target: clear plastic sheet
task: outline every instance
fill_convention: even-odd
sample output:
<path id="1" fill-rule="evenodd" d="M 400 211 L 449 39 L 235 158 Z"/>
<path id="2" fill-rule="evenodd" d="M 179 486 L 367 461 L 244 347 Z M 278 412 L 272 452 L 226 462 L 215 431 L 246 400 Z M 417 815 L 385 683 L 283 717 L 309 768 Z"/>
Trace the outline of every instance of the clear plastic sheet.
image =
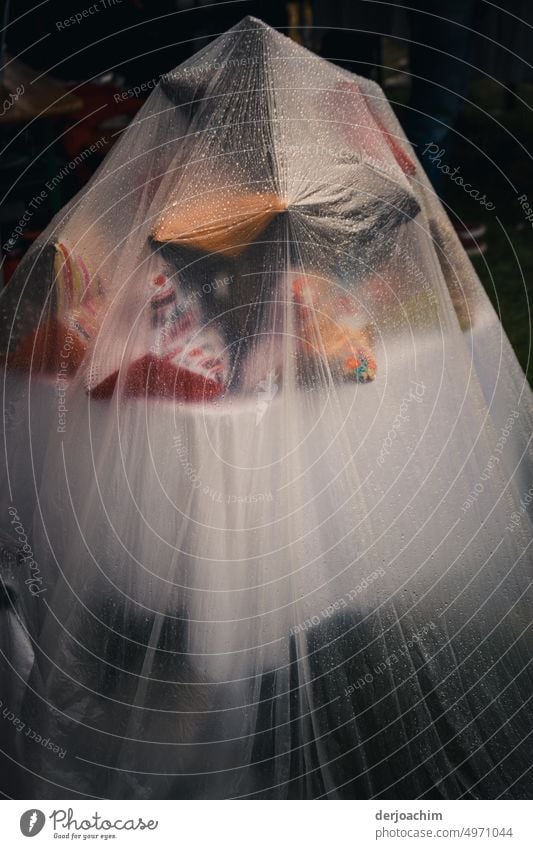
<path id="1" fill-rule="evenodd" d="M 279 798 L 522 798 L 530 796 L 531 663 L 530 518 L 525 497 L 531 482 L 531 394 L 494 311 L 379 87 L 319 59 L 254 18 L 247 18 L 164 78 L 84 190 L 59 214 L 25 258 L 3 297 L 4 508 L 2 512 L 2 652 L 5 704 L 27 729 L 8 734 L 4 746 L 23 797 Z"/>

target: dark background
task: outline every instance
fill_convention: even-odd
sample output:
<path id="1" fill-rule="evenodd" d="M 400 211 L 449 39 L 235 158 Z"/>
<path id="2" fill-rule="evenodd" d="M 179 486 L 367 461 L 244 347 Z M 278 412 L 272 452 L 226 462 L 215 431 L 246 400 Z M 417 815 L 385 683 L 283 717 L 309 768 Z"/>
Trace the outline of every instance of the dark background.
<path id="1" fill-rule="evenodd" d="M 31 0 L 15 0 L 2 6 L 4 15 L 0 133 L 0 231 L 2 243 L 49 178 L 102 135 L 110 136 L 126 126 L 153 87 L 153 81 L 247 14 L 254 14 L 328 58 L 355 72 L 374 78 L 382 85 L 419 156 L 423 142 L 436 140 L 446 152 L 445 160 L 496 205 L 489 211 L 440 174 L 429 174 L 477 268 L 521 362 L 531 379 L 529 293 L 533 264 L 533 224 L 528 222 L 517 198 L 525 193 L 533 207 L 533 170 L 531 150 L 533 119 L 533 3 L 510 0 L 503 11 L 484 0 L 449 2 L 408 0 L 402 5 L 374 0 L 285 2 L 260 0 L 206 3 L 199 0 L 90 0 L 50 0 L 35 8 Z M 9 285 L 9 279 L 28 246 L 69 198 L 85 184 L 107 150 L 105 145 L 61 181 L 34 213 L 22 235 L 2 253 L 2 285 Z M 43 98 L 20 117 L 11 102 L 18 72 L 17 61 L 31 67 L 32 79 L 39 78 Z M 49 75 L 61 81 L 76 97 L 63 114 L 42 107 Z M 144 83 L 146 91 L 117 103 L 113 95 Z M 97 5 L 99 10 L 78 23 L 62 25 L 69 17 Z M 25 91 L 36 92 L 33 82 Z"/>

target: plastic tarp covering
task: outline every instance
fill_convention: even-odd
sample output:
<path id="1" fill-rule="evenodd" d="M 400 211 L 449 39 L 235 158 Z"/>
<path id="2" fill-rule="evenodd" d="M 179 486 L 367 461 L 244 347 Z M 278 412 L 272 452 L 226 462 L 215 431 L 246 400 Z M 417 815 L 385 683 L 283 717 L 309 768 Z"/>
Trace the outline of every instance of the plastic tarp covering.
<path id="1" fill-rule="evenodd" d="M 90 181 L 31 248 L 4 294 L 2 344 L 5 486 L 2 513 L 2 744 L 22 798 L 522 798 L 531 796 L 531 514 L 531 394 L 499 321 L 379 86 L 323 61 L 255 19 L 246 18 L 163 79 Z"/>

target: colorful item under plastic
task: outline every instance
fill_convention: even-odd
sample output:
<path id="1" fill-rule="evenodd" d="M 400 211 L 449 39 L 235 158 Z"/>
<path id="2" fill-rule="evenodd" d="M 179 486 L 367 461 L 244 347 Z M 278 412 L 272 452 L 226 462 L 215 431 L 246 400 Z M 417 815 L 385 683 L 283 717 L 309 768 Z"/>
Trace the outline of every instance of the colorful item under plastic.
<path id="1" fill-rule="evenodd" d="M 164 78 L 88 184 L 32 247 L 4 295 L 3 382 L 6 483 L 3 522 L 2 703 L 33 735 L 2 722 L 3 749 L 11 762 L 10 796 L 40 797 L 261 797 L 522 798 L 531 796 L 531 519 L 528 515 L 532 397 L 499 322 L 379 87 L 334 67 L 249 17 Z"/>

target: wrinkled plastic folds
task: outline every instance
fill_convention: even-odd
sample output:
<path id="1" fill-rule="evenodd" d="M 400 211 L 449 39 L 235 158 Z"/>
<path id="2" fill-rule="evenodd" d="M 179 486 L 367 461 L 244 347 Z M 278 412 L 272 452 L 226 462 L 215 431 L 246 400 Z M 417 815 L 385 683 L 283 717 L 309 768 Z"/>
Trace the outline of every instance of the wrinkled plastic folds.
<path id="1" fill-rule="evenodd" d="M 530 503 L 532 396 L 496 315 L 380 88 L 318 58 L 255 19 L 247 18 L 164 78 L 90 181 L 31 248 L 3 296 L 2 385 L 4 412 L 1 617 L 3 692 L 2 746 L 22 798 L 318 798 L 522 798 L 530 796 L 531 664 Z"/>

